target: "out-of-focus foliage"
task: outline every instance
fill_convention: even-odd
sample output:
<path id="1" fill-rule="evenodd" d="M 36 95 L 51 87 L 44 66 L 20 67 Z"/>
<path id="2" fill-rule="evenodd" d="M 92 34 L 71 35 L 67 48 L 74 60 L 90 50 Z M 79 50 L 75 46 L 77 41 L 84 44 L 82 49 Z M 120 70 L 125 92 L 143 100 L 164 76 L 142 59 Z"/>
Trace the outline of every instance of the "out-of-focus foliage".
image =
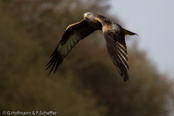
<path id="1" fill-rule="evenodd" d="M 80 42 L 76 47 L 64 61 L 56 74 L 48 76 L 48 72 L 45 69 L 45 64 L 49 61 L 48 57 L 54 49 L 65 29 L 71 23 L 79 21 L 83 18 L 83 13 L 87 11 L 95 11 L 104 15 L 107 11 L 108 6 L 104 0 L 50 0 L 22 0 L 4 0 L 0 2 L 0 56 L 1 61 L 0 64 L 0 110 L 11 111 L 34 111 L 38 110 L 43 111 L 48 111 L 52 110 L 57 112 L 57 115 L 64 116 L 130 116 L 168 116 L 174 105 L 174 92 L 172 86 L 173 82 L 168 79 L 167 75 L 163 75 L 156 71 L 156 67 L 148 59 L 146 53 L 137 49 L 136 44 L 128 48 L 130 70 L 129 71 L 130 80 L 128 82 L 124 82 L 110 59 L 105 47 L 102 43 L 104 38 L 101 32 L 96 32 Z"/>
<path id="2" fill-rule="evenodd" d="M 29 32 L 39 39 L 52 39 L 48 41 L 50 42 L 51 40 L 54 41 L 61 37 L 61 34 L 57 34 L 63 32 L 68 25 L 69 24 L 79 21 L 83 19 L 83 14 L 84 12 L 93 11 L 102 13 L 107 11 L 108 7 L 105 0 L 54 0 L 37 0 L 37 2 L 34 0 L 16 0 L 12 1 L 10 0 L 8 1 L 4 0 L 4 1 L 9 9 L 14 11 L 17 16 L 19 16 L 18 20 L 21 20 L 23 25 L 24 25 L 28 32 Z"/>

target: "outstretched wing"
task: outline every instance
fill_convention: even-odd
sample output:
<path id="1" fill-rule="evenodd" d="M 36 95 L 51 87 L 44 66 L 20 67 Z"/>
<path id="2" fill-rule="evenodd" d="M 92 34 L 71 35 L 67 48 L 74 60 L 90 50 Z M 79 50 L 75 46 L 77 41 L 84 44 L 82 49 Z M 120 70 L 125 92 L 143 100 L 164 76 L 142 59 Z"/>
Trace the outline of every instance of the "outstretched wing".
<path id="1" fill-rule="evenodd" d="M 126 30 L 128 34 L 130 34 L 134 35 L 135 33 L 129 31 L 124 29 L 119 25 L 115 23 L 103 16 L 99 15 L 97 15 L 96 18 L 102 25 L 102 30 L 104 34 L 106 40 L 107 48 L 108 52 L 111 57 L 113 62 L 118 70 L 120 74 L 124 80 L 125 81 L 129 79 L 127 70 L 129 69 L 128 63 L 127 50 L 127 49 L 125 41 L 125 32 Z"/>
<path id="2" fill-rule="evenodd" d="M 61 40 L 54 51 L 50 57 L 51 57 L 51 59 L 47 65 L 47 69 L 51 67 L 51 68 L 49 75 L 54 69 L 54 73 L 55 73 L 58 67 L 62 62 L 63 60 L 72 49 L 79 41 L 87 36 L 96 30 L 96 29 L 91 27 L 85 20 L 82 20 L 82 21 L 69 25 L 63 35 Z"/>
<path id="3" fill-rule="evenodd" d="M 108 53 L 109 53 L 111 57 L 113 62 L 116 66 L 120 74 L 124 80 L 124 81 L 128 80 L 129 76 L 128 78 L 128 73 L 127 71 L 129 68 L 128 64 L 127 49 L 125 41 L 125 33 L 124 33 L 122 28 L 120 26 L 112 24 L 116 27 L 113 27 L 109 28 L 110 26 L 109 27 L 105 27 L 104 34 L 106 41 Z M 107 28 L 109 29 L 106 29 Z"/>
<path id="4" fill-rule="evenodd" d="M 127 31 L 129 35 L 131 33 L 127 30 L 124 30 L 121 26 L 115 23 L 103 16 L 99 15 L 97 15 L 96 18 L 102 25 L 102 30 L 104 34 L 106 41 L 107 48 L 108 52 L 111 57 L 113 62 L 118 70 L 120 74 L 124 80 L 125 81 L 129 79 L 127 70 L 129 69 L 128 63 L 127 50 L 127 49 L 125 41 L 125 31 Z M 132 35 L 134 35 L 133 31 L 132 33 L 131 31 Z"/>

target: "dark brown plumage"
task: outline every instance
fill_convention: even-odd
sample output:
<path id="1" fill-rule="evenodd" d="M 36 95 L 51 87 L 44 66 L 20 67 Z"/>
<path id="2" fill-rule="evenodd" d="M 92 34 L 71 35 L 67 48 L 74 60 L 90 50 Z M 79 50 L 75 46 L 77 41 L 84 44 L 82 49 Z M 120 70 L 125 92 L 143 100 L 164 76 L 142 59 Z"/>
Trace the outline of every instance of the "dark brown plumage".
<path id="1" fill-rule="evenodd" d="M 84 38 L 93 32 L 97 30 L 102 30 L 104 34 L 105 40 L 106 38 L 106 43 L 108 52 L 111 57 L 113 62 L 124 80 L 125 81 L 129 79 L 127 70 L 129 69 L 128 63 L 127 50 L 127 49 L 125 41 L 125 35 L 133 35 L 137 34 L 124 29 L 119 25 L 110 20 L 103 16 L 95 14 L 89 12 L 84 14 L 84 18 L 82 21 L 69 25 L 63 35 L 62 38 L 54 51 L 50 57 L 51 57 L 51 59 L 47 65 L 47 69 L 51 67 L 50 74 L 53 70 L 55 74 L 58 67 L 63 61 L 63 60 L 77 43 L 82 39 Z"/>

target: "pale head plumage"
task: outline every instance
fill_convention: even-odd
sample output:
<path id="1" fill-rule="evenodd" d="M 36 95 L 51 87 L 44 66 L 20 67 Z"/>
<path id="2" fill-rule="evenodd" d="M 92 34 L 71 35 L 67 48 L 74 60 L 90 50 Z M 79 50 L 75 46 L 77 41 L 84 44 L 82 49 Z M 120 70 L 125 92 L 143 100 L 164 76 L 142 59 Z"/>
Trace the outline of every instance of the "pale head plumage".
<path id="1" fill-rule="evenodd" d="M 94 14 L 90 12 L 86 12 L 85 14 L 84 12 L 84 17 L 85 21 L 89 22 L 89 21 L 93 20 L 94 16 Z"/>

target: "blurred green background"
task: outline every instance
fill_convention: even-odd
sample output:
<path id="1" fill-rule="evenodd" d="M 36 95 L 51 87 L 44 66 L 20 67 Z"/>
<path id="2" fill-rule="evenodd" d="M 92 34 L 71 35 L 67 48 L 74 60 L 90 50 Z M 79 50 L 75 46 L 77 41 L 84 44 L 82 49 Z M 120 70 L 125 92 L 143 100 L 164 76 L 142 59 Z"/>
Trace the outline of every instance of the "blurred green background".
<path id="1" fill-rule="evenodd" d="M 156 70 L 156 68 L 147 57 L 148 53 L 138 50 L 136 39 L 132 42 L 133 44 L 128 47 L 129 63 L 130 66 L 129 73 L 130 78 L 128 82 L 124 82 L 112 62 L 107 52 L 103 35 L 101 31 L 97 31 L 80 42 L 64 61 L 55 74 L 48 75 L 49 71 L 45 71 L 45 65 L 49 62 L 49 57 L 55 48 L 67 26 L 72 23 L 79 21 L 83 19 L 83 13 L 89 11 L 99 13 L 109 17 L 123 25 L 125 24 L 117 20 L 117 17 L 109 16 L 107 13 L 110 7 L 105 0 L 94 0 L 92 1 L 84 0 L 19 0 L 0 0 L 0 60 L 0 111 L 56 111 L 58 116 L 170 116 L 172 111 L 174 108 L 174 93 L 173 86 L 174 82 L 167 75 L 161 74 Z M 126 42 L 129 38 L 127 36 Z"/>

